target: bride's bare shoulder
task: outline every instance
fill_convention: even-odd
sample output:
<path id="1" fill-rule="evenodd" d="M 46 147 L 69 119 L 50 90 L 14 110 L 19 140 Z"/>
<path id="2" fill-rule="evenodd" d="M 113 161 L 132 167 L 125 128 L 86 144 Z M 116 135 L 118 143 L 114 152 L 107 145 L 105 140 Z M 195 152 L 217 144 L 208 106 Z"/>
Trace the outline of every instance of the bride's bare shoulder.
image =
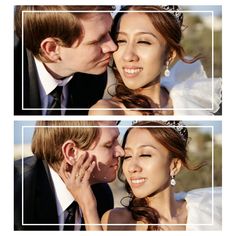
<path id="1" fill-rule="evenodd" d="M 124 112 L 123 111 L 119 103 L 116 101 L 109 99 L 101 99 L 89 109 L 89 115 L 123 115 Z"/>
<path id="2" fill-rule="evenodd" d="M 135 229 L 135 226 L 131 225 L 132 226 L 126 225 L 121 225 L 122 224 L 134 224 L 137 222 L 133 220 L 131 212 L 126 208 L 124 207 L 120 207 L 122 208 L 115 208 L 106 212 L 103 216 L 101 221 L 103 225 L 104 230 L 131 230 Z M 118 224 L 117 225 L 115 225 L 114 224 Z M 109 224 L 107 225 L 104 224 Z M 112 223 L 113 225 L 111 225 Z"/>

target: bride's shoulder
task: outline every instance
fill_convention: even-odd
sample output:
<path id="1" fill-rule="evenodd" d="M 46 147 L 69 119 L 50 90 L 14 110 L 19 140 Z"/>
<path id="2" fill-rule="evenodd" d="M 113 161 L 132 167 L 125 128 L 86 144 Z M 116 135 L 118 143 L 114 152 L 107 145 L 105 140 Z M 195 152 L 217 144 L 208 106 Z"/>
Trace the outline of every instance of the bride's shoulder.
<path id="1" fill-rule="evenodd" d="M 121 115 L 123 114 L 118 114 L 116 113 L 121 113 L 121 108 L 119 103 L 111 99 L 102 99 L 95 103 L 89 110 L 89 115 Z M 119 110 L 116 110 L 117 109 Z"/>
<path id="2" fill-rule="evenodd" d="M 121 223 L 121 221 L 128 222 L 126 221 L 132 219 L 132 215 L 130 211 L 127 208 L 123 207 L 117 207 L 115 208 L 110 210 L 106 212 L 103 216 L 103 220 L 105 216 L 105 218 L 109 218 L 112 219 L 113 223 Z"/>
<path id="3" fill-rule="evenodd" d="M 134 224 L 137 223 L 133 220 L 131 212 L 126 208 L 124 207 L 118 207 L 108 211 L 102 216 L 101 223 L 105 225 L 106 224 Z M 115 226 L 105 226 L 105 230 L 106 229 L 110 228 L 109 230 L 111 230 L 111 228 L 109 227 L 112 227 L 112 230 L 124 230 L 125 227 L 128 227 L 126 226 L 118 226 L 119 225 Z M 129 227 L 131 227 L 130 225 Z M 126 230 L 128 230 L 127 228 Z M 130 229 L 131 231 L 131 228 Z"/>

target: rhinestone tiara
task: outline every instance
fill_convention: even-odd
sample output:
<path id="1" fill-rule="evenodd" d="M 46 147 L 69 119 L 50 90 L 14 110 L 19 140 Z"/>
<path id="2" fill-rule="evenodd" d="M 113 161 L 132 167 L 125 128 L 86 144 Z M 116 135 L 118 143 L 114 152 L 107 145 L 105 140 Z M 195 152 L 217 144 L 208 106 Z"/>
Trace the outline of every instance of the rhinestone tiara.
<path id="1" fill-rule="evenodd" d="M 175 131 L 179 132 L 178 133 L 185 142 L 187 141 L 188 137 L 188 131 L 183 122 L 181 121 L 172 120 L 170 121 L 162 122 L 166 125 L 171 126 L 171 129 L 172 127 Z"/>
<path id="2" fill-rule="evenodd" d="M 177 5 L 158 5 L 158 7 L 165 11 L 169 11 L 167 12 L 169 13 L 173 16 L 174 16 L 178 24 L 181 26 L 183 22 L 183 13 L 181 11 L 182 9 Z M 121 5 L 120 10 L 124 10 L 127 7 L 129 7 L 129 5 Z"/>
<path id="3" fill-rule="evenodd" d="M 174 129 L 180 136 L 185 143 L 188 139 L 188 131 L 186 127 L 182 121 L 176 120 L 171 120 L 169 121 L 156 121 L 159 123 L 163 125 L 164 126 L 170 126 L 170 128 Z M 140 121 L 133 121 L 132 124 L 133 125 L 139 122 Z"/>
<path id="4" fill-rule="evenodd" d="M 182 9 L 179 6 L 175 5 L 160 5 L 160 9 L 161 8 L 164 10 L 169 12 L 170 14 L 174 16 L 177 22 L 181 25 L 182 25 L 183 21 L 183 14 L 180 10 Z"/>

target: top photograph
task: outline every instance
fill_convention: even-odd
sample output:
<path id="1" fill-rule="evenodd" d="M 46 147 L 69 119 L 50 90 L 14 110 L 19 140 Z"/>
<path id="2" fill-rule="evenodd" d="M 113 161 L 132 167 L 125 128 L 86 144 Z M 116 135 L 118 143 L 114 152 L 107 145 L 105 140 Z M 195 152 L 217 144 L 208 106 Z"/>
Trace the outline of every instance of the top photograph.
<path id="1" fill-rule="evenodd" d="M 26 5 L 14 7 L 14 115 L 67 115 L 130 116 L 148 115 L 203 116 L 222 115 L 222 7 L 218 5 L 196 5 L 192 6 L 162 5 L 129 5 L 119 6 L 93 5 L 61 6 Z"/>

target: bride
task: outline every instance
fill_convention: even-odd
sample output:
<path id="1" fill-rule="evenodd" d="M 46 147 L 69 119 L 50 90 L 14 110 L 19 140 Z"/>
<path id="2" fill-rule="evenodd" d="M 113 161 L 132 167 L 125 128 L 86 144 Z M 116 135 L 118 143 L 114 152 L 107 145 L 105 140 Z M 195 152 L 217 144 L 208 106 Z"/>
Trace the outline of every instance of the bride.
<path id="1" fill-rule="evenodd" d="M 127 130 L 123 139 L 123 147 L 126 154 L 121 159 L 119 172 L 119 176 L 125 183 L 126 189 L 129 194 L 128 203 L 121 208 L 115 208 L 106 212 L 103 216 L 100 223 L 96 207 L 96 202 L 89 183 L 89 178 L 93 175 L 91 166 L 86 161 L 84 165 L 78 161 L 74 166 L 71 174 L 61 168 L 61 176 L 70 191 L 82 210 L 86 226 L 86 230 L 221 230 L 221 187 L 197 189 L 184 193 L 175 194 L 175 176 L 179 174 L 183 166 L 190 170 L 196 170 L 202 167 L 204 163 L 196 165 L 189 163 L 187 149 L 187 145 L 189 140 L 187 128 L 179 121 L 160 122 L 154 121 L 140 121 Z"/>
<path id="2" fill-rule="evenodd" d="M 178 6 L 127 6 L 120 11 L 115 17 L 112 31 L 113 37 L 118 46 L 118 50 L 113 55 L 114 60 L 113 73 L 110 72 L 109 80 L 117 81 L 114 93 L 110 92 L 113 98 L 100 100 L 90 108 L 89 115 L 147 115 L 151 114 L 164 115 L 211 115 L 217 111 L 221 102 L 221 79 L 217 78 L 211 79 L 207 77 L 200 61 L 200 55 L 190 59 L 184 55 L 184 49 L 180 44 L 182 33 L 183 13 L 179 12 Z M 177 63 L 170 70 L 169 67 L 175 60 Z M 164 71 L 164 78 L 160 78 Z"/>

